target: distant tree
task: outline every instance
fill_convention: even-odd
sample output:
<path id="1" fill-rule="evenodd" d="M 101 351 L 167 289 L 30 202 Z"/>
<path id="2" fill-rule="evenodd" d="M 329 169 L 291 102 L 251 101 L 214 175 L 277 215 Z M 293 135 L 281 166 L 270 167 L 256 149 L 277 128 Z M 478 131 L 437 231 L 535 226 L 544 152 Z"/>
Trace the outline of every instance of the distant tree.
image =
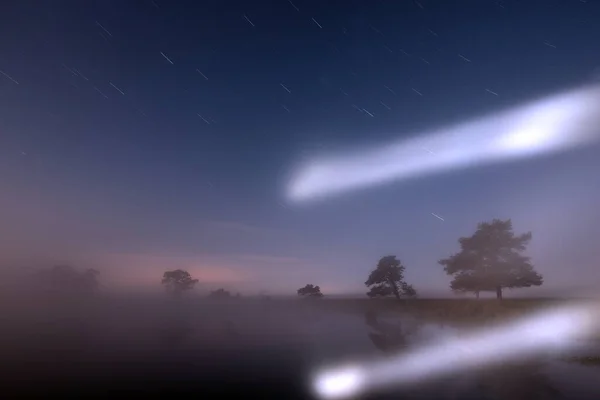
<path id="1" fill-rule="evenodd" d="M 322 298 L 323 296 L 319 286 L 315 286 L 312 284 L 308 284 L 303 287 L 297 290 L 298 297 L 299 296 L 303 297 L 318 298 Z"/>
<path id="2" fill-rule="evenodd" d="M 34 280 L 37 284 L 37 287 L 42 290 L 57 294 L 73 295 L 78 294 L 78 295 L 89 294 L 95 292 L 99 286 L 98 279 L 99 272 L 94 269 L 89 269 L 80 271 L 68 265 L 57 265 L 51 268 L 38 271 L 35 275 Z"/>
<path id="3" fill-rule="evenodd" d="M 519 235 L 514 234 L 511 219 L 505 220 L 494 219 L 490 222 L 479 223 L 475 233 L 469 237 L 460 237 L 459 242 L 461 250 L 448 258 L 440 260 L 439 264 L 443 266 L 446 274 L 454 276 L 450 286 L 453 291 L 474 293 L 478 298 L 480 292 L 489 291 L 494 291 L 498 299 L 502 299 L 503 293 L 503 288 L 520 288 L 543 285 L 543 277 L 535 271 L 529 257 L 522 254 L 533 237 L 530 232 Z"/>
<path id="4" fill-rule="evenodd" d="M 99 285 L 98 279 L 99 271 L 91 268 L 86 270 L 85 270 L 82 276 L 82 283 L 86 290 L 91 291 L 96 291 Z"/>
<path id="5" fill-rule="evenodd" d="M 212 299 L 222 299 L 231 298 L 232 296 L 230 292 L 222 288 L 221 288 L 214 290 L 209 293 L 208 297 Z"/>
<path id="6" fill-rule="evenodd" d="M 413 297 L 417 295 L 416 290 L 404 280 L 404 274 L 405 268 L 397 258 L 396 256 L 391 255 L 382 257 L 377 264 L 376 268 L 371 272 L 365 284 L 371 290 L 366 294 L 370 297 L 384 297 L 393 295 L 399 300 L 403 297 Z"/>
<path id="7" fill-rule="evenodd" d="M 163 273 L 162 284 L 166 287 L 167 292 L 175 296 L 179 296 L 185 291 L 193 289 L 196 284 L 198 283 L 198 279 L 193 279 L 189 272 L 179 269 L 176 270 L 166 271 Z"/>

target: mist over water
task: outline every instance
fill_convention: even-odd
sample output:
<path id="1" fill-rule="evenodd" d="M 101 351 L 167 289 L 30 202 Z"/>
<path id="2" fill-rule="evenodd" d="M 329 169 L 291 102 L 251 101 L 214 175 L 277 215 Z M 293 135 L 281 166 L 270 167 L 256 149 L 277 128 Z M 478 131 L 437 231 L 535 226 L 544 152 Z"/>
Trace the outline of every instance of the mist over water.
<path id="1" fill-rule="evenodd" d="M 41 388 L 68 388 L 93 386 L 100 390 L 109 383 L 124 382 L 136 390 L 143 388 L 149 390 L 161 380 L 181 379 L 182 385 L 215 386 L 238 382 L 257 384 L 267 378 L 274 386 L 279 382 L 294 383 L 299 397 L 310 395 L 309 379 L 317 368 L 349 360 L 378 358 L 419 344 L 432 343 L 457 334 L 456 328 L 418 320 L 407 316 L 378 312 L 370 317 L 359 310 L 341 310 L 319 306 L 313 301 L 242 299 L 218 301 L 190 297 L 175 299 L 164 296 L 97 296 L 84 299 L 14 296 L 4 296 L 1 303 L 2 327 L 0 355 L 4 361 L 4 376 L 15 393 Z M 600 370 L 558 362 L 543 363 L 540 371 L 570 399 L 591 393 L 600 394 Z M 481 394 L 478 380 L 469 372 L 400 390 L 409 398 L 467 398 Z M 397 392 L 377 394 L 385 397 Z M 495 375 L 502 382 L 502 374 Z"/>

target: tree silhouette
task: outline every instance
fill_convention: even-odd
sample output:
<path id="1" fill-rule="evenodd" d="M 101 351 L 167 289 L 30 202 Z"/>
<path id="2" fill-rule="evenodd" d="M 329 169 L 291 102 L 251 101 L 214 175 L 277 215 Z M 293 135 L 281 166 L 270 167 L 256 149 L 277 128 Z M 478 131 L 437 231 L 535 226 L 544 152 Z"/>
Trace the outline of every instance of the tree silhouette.
<path id="1" fill-rule="evenodd" d="M 98 279 L 99 272 L 94 269 L 88 269 L 83 271 L 79 271 L 68 265 L 57 265 L 51 268 L 39 271 L 35 276 L 35 280 L 41 289 L 55 294 L 78 295 L 89 294 L 95 292 L 99 286 Z"/>
<path id="2" fill-rule="evenodd" d="M 91 268 L 84 271 L 81 278 L 82 278 L 82 285 L 85 287 L 87 291 L 96 291 L 99 285 L 98 279 L 99 271 Z"/>
<path id="3" fill-rule="evenodd" d="M 498 299 L 502 298 L 504 288 L 519 288 L 543 285 L 543 277 L 535 271 L 529 257 L 522 254 L 531 240 L 532 236 L 530 232 L 519 235 L 514 234 L 511 219 L 505 220 L 494 219 L 490 222 L 479 223 L 476 231 L 471 237 L 460 237 L 459 242 L 461 251 L 447 258 L 439 261 L 448 275 L 452 275 L 451 289 L 456 292 L 473 292 L 478 298 L 481 291 L 495 291 Z"/>
<path id="4" fill-rule="evenodd" d="M 308 284 L 303 287 L 297 290 L 297 292 L 298 296 L 314 298 L 322 298 L 323 296 L 319 286 L 315 286 L 311 284 Z"/>
<path id="5" fill-rule="evenodd" d="M 413 297 L 417 294 L 415 289 L 404 280 L 404 275 L 405 268 L 395 256 L 390 255 L 381 258 L 376 267 L 370 274 L 364 285 L 371 288 L 367 294 L 370 297 L 383 297 L 393 295 L 399 300 L 403 297 Z"/>
<path id="6" fill-rule="evenodd" d="M 165 271 L 162 280 L 162 284 L 166 287 L 167 292 L 175 296 L 179 296 L 185 291 L 193 289 L 196 284 L 198 283 L 198 279 L 193 279 L 189 273 L 189 272 L 179 269 L 175 270 Z"/>
<path id="7" fill-rule="evenodd" d="M 232 296 L 230 292 L 222 288 L 221 288 L 214 290 L 209 293 L 208 297 L 212 299 L 220 299 L 231 298 Z"/>

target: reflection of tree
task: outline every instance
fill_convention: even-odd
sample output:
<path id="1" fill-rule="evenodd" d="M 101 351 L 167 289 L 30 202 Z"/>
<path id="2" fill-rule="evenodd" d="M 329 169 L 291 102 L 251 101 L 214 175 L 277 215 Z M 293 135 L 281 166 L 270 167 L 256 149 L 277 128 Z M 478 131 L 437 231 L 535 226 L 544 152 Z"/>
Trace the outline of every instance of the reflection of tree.
<path id="1" fill-rule="evenodd" d="M 415 330 L 403 330 L 399 323 L 395 324 L 386 323 L 382 321 L 378 320 L 376 313 L 372 311 L 367 311 L 365 315 L 365 323 L 376 332 L 371 332 L 367 335 L 375 347 L 379 350 L 387 354 L 406 348 L 408 345 L 407 339 Z"/>

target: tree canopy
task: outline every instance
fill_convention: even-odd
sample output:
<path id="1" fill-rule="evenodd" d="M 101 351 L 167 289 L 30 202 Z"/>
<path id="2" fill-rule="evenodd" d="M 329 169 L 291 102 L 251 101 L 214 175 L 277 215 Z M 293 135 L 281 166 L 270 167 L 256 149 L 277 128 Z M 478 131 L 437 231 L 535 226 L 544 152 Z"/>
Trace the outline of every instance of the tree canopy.
<path id="1" fill-rule="evenodd" d="M 396 256 L 390 255 L 381 258 L 377 264 L 376 268 L 371 272 L 365 284 L 371 290 L 366 294 L 370 297 L 382 297 L 394 295 L 399 301 L 401 297 L 413 297 L 417 294 L 414 288 L 404 280 L 404 275 L 405 267 Z"/>
<path id="2" fill-rule="evenodd" d="M 40 288 L 54 293 L 71 294 L 87 294 L 92 293 L 98 289 L 98 278 L 99 272 L 94 269 L 78 270 L 68 265 L 57 265 L 51 268 L 39 271 L 36 275 L 36 282 Z"/>
<path id="3" fill-rule="evenodd" d="M 523 254 L 532 238 L 531 232 L 515 236 L 511 220 L 494 219 L 490 222 L 479 223 L 476 231 L 471 237 L 463 237 L 459 239 L 460 248 L 459 252 L 439 261 L 440 265 L 444 266 L 444 271 L 453 277 L 450 287 L 454 292 L 473 293 L 478 297 L 480 292 L 489 291 L 496 292 L 497 298 L 502 299 L 502 288 L 519 288 L 543 285 L 543 277 L 535 271 L 529 257 Z"/>
<path id="4" fill-rule="evenodd" d="M 165 271 L 162 279 L 162 283 L 165 287 L 168 293 L 178 296 L 185 292 L 185 291 L 193 289 L 196 284 L 198 283 L 198 279 L 193 279 L 189 272 L 179 269 L 175 270 Z"/>
<path id="5" fill-rule="evenodd" d="M 303 287 L 297 290 L 297 292 L 298 296 L 314 298 L 319 298 L 323 297 L 323 295 L 318 285 L 308 284 Z"/>

